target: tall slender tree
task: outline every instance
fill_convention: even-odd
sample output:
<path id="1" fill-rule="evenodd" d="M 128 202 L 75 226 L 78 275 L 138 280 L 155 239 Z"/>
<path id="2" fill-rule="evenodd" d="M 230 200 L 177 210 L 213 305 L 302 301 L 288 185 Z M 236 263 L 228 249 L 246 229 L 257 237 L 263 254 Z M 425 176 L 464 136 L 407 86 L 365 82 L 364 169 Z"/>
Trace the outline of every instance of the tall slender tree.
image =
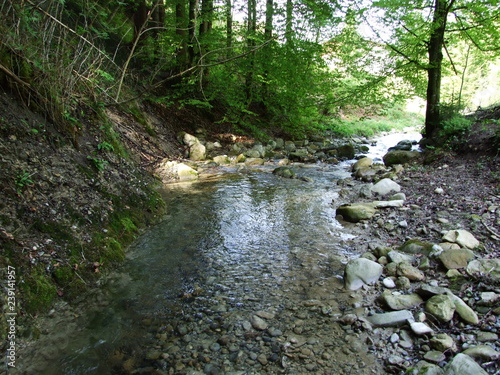
<path id="1" fill-rule="evenodd" d="M 463 40 L 485 53 L 500 54 L 500 9 L 498 0 L 381 0 L 373 2 L 373 6 L 384 11 L 380 24 L 372 27 L 390 49 L 395 57 L 399 57 L 398 63 L 400 67 L 411 65 L 426 72 L 427 76 L 425 132 L 425 137 L 431 138 L 439 132 L 442 123 L 441 112 L 442 101 L 441 94 L 441 85 L 443 70 L 443 65 L 446 61 L 443 51 L 456 40 Z M 392 30 L 393 34 L 387 37 L 387 30 Z M 386 29 L 380 30 L 382 24 Z"/>

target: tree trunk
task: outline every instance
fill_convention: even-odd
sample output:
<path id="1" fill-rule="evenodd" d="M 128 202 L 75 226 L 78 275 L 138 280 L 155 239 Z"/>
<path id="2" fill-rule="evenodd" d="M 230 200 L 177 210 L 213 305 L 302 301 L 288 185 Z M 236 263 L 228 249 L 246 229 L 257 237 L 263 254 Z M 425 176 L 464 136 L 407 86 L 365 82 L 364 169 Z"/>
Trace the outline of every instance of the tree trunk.
<path id="1" fill-rule="evenodd" d="M 201 11 L 201 20 L 199 33 L 200 37 L 201 38 L 208 33 L 209 33 L 212 28 L 213 10 L 214 7 L 213 0 L 202 0 Z"/>
<path id="2" fill-rule="evenodd" d="M 293 0 L 287 0 L 286 5 L 286 22 L 285 33 L 286 45 L 292 47 L 293 45 Z"/>
<path id="3" fill-rule="evenodd" d="M 190 67 L 193 66 L 195 57 L 195 44 L 197 43 L 196 38 L 196 28 L 197 24 L 196 15 L 198 4 L 198 0 L 189 0 L 189 15 L 188 13 L 189 21 L 188 38 L 189 42 L 188 53 L 188 64 Z"/>
<path id="4" fill-rule="evenodd" d="M 432 138 L 439 129 L 441 117 L 440 114 L 440 102 L 441 80 L 443 55 L 442 51 L 444 44 L 444 39 L 447 17 L 451 4 L 447 5 L 445 0 L 435 0 L 434 7 L 433 22 L 431 26 L 431 33 L 428 47 L 429 65 L 427 69 L 428 77 L 427 94 L 426 96 L 427 102 L 425 124 L 425 138 Z M 451 3 L 455 2 L 452 0 Z"/>
<path id="5" fill-rule="evenodd" d="M 228 49 L 227 54 L 228 58 L 231 54 L 230 48 L 231 50 L 233 43 L 233 25 L 232 8 L 232 4 L 231 0 L 226 0 L 226 46 Z"/>
<path id="6" fill-rule="evenodd" d="M 247 29 L 247 45 L 249 49 L 255 47 L 255 38 L 257 27 L 256 13 L 257 15 L 256 6 L 256 0 L 248 0 L 247 4 L 247 14 L 248 18 Z M 253 53 L 247 56 L 249 60 L 248 69 L 245 81 L 245 90 L 247 101 L 250 105 L 253 95 L 253 82 L 254 74 L 253 70 L 255 65 L 255 54 Z"/>
<path id="7" fill-rule="evenodd" d="M 141 39 L 144 37 L 141 33 L 148 19 L 148 14 L 149 10 L 146 4 L 146 0 L 140 0 L 137 5 L 137 8 L 134 14 L 133 21 L 134 19 L 134 42 L 140 38 Z"/>
<path id="8" fill-rule="evenodd" d="M 272 48 L 270 43 L 262 50 L 263 58 L 262 63 L 264 71 L 263 72 L 264 81 L 262 83 L 262 92 L 261 96 L 264 101 L 266 100 L 269 94 L 268 85 L 269 77 L 270 63 L 272 60 Z M 266 42 L 270 42 L 273 37 L 273 28 L 274 6 L 274 0 L 266 0 L 266 17 L 264 33 L 264 38 Z"/>
<path id="9" fill-rule="evenodd" d="M 184 0 L 177 0 L 175 6 L 176 30 L 176 34 L 178 38 L 179 46 L 177 52 L 178 68 L 181 72 L 186 66 L 188 61 L 187 54 L 188 50 L 187 41 L 187 35 L 186 24 L 187 26 L 186 17 L 186 4 Z"/>

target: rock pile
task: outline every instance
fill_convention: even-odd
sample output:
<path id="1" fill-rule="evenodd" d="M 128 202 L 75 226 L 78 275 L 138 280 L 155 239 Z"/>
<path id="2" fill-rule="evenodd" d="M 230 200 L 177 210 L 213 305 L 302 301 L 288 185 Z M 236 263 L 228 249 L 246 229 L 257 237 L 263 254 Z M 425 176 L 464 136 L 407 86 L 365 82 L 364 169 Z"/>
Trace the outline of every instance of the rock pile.
<path id="1" fill-rule="evenodd" d="M 177 181 L 187 181 L 199 178 L 196 169 L 201 163 L 211 163 L 215 165 L 229 165 L 233 164 L 254 165 L 262 165 L 268 160 L 282 160 L 282 164 L 287 164 L 291 162 L 303 162 L 312 163 L 320 161 L 327 163 L 336 164 L 340 161 L 353 159 L 355 155 L 368 151 L 368 139 L 355 138 L 348 140 L 335 140 L 322 137 L 315 137 L 314 140 L 286 141 L 280 138 L 271 140 L 264 144 L 257 142 L 249 142 L 245 143 L 231 142 L 224 146 L 219 142 L 205 141 L 201 132 L 198 137 L 187 133 L 178 134 L 179 143 L 185 148 L 184 156 L 187 160 L 183 162 L 166 159 L 159 162 L 155 170 L 156 174 L 166 183 Z M 285 174 L 284 178 L 295 178 Z"/>
<path id="2" fill-rule="evenodd" d="M 361 303 L 357 303 L 353 312 L 348 312 L 340 319 L 348 330 L 369 332 L 371 348 L 385 364 L 387 371 L 396 373 L 457 375 L 498 373 L 500 354 L 498 335 L 500 324 L 498 317 L 500 313 L 500 258 L 492 258 L 482 244 L 468 231 L 461 228 L 442 231 L 440 242 L 432 243 L 413 237 L 400 245 L 380 246 L 370 245 L 370 251 L 346 263 L 344 280 L 345 286 Z M 365 228 L 381 209 L 397 210 L 407 213 L 416 207 L 405 207 L 406 196 L 401 192 L 401 186 L 394 181 L 403 167 L 393 163 L 391 168 L 381 165 L 374 166 L 370 160 L 362 159 L 353 165 L 353 176 L 364 181 L 379 181 L 358 188 L 360 201 L 342 205 L 336 209 L 339 218 Z M 395 227 L 404 228 L 409 224 L 405 221 L 396 222 L 389 228 L 381 217 L 376 224 L 391 230 Z M 400 153 L 402 162 L 407 161 L 411 151 L 397 150 L 388 153 Z M 373 196 L 389 197 L 387 201 L 365 201 Z"/>

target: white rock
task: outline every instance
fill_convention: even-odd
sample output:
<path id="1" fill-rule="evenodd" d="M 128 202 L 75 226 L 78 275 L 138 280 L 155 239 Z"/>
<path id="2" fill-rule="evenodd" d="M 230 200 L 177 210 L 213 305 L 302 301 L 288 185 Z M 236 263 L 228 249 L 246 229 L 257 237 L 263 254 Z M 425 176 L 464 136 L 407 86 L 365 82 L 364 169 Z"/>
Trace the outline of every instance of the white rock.
<path id="1" fill-rule="evenodd" d="M 358 258 L 348 262 L 345 269 L 345 287 L 350 290 L 356 290 L 360 288 L 366 284 L 372 284 L 376 282 L 379 278 L 382 273 L 383 269 L 382 265 L 372 261 L 365 258 Z"/>
<path id="2" fill-rule="evenodd" d="M 440 195 L 444 194 L 444 190 L 443 189 L 439 187 L 440 188 L 437 188 L 433 191 L 437 194 L 441 194 Z"/>
<path id="3" fill-rule="evenodd" d="M 418 335 L 421 335 L 429 333 L 433 333 L 434 331 L 426 324 L 422 322 L 412 322 L 410 325 L 411 328 L 414 333 Z"/>
<path id="4" fill-rule="evenodd" d="M 447 242 L 456 243 L 461 246 L 466 248 L 473 249 L 479 246 L 480 242 L 469 232 L 465 230 L 452 230 L 447 232 L 446 232 L 442 239 L 443 241 Z"/>
<path id="5" fill-rule="evenodd" d="M 372 188 L 372 192 L 383 196 L 384 195 L 391 193 L 396 193 L 401 191 L 401 186 L 392 180 L 388 178 L 384 178 L 375 184 Z"/>
<path id="6" fill-rule="evenodd" d="M 403 207 L 404 203 L 404 201 L 402 200 L 394 200 L 390 201 L 374 201 L 373 203 L 376 209 L 377 208 L 396 208 Z"/>
<path id="7" fill-rule="evenodd" d="M 400 311 L 396 311 L 385 313 L 371 315 L 366 318 L 369 322 L 375 326 L 380 327 L 384 327 L 397 326 L 402 325 L 408 322 L 413 322 L 414 320 L 413 316 L 410 311 L 406 310 L 402 310 Z"/>
<path id="8" fill-rule="evenodd" d="M 159 165 L 155 172 L 158 174 L 164 183 L 169 183 L 175 181 L 187 181 L 194 180 L 198 179 L 198 172 L 185 164 L 174 161 L 169 161 L 168 159 L 164 159 Z"/>
<path id="9" fill-rule="evenodd" d="M 392 289 L 396 287 L 396 285 L 393 279 L 388 277 L 386 278 L 384 278 L 382 282 L 383 282 L 383 285 L 387 288 Z"/>
<path id="10" fill-rule="evenodd" d="M 404 262 L 407 262 L 411 264 L 415 260 L 415 256 L 411 254 L 406 254 L 395 250 L 391 250 L 387 255 L 391 261 L 397 264 Z"/>

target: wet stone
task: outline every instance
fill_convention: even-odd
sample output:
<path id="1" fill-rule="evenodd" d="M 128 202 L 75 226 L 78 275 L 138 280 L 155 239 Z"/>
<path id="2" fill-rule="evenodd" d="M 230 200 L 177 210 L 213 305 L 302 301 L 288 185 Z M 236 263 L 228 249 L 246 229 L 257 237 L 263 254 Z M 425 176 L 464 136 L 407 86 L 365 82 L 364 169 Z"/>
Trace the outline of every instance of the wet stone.
<path id="1" fill-rule="evenodd" d="M 263 319 L 256 315 L 253 315 L 250 321 L 252 327 L 258 330 L 265 330 L 268 328 L 268 324 Z"/>
<path id="2" fill-rule="evenodd" d="M 278 337 L 283 335 L 282 331 L 280 329 L 272 327 L 271 326 L 268 330 L 269 335 L 273 337 Z"/>
<path id="3" fill-rule="evenodd" d="M 446 357 L 442 352 L 438 351 L 429 351 L 425 353 L 424 358 L 427 362 L 428 361 L 432 363 L 438 363 L 443 361 L 447 358 Z"/>

